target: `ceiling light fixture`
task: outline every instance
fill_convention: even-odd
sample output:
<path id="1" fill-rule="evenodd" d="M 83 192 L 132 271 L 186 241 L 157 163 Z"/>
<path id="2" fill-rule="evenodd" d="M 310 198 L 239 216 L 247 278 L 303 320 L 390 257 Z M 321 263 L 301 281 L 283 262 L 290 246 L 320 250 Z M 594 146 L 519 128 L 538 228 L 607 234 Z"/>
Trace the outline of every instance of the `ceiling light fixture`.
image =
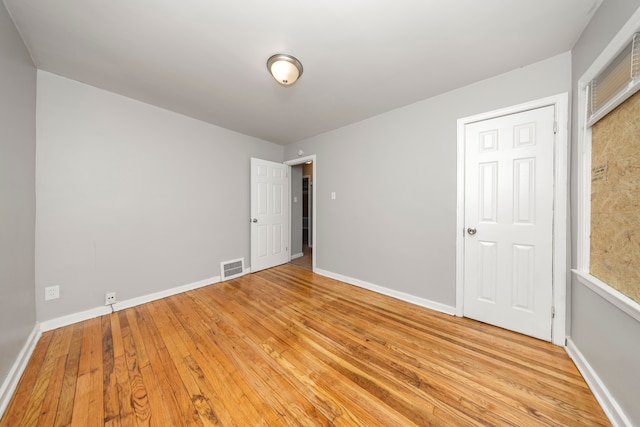
<path id="1" fill-rule="evenodd" d="M 275 54 L 268 59 L 267 64 L 267 68 L 277 82 L 285 86 L 289 86 L 296 82 L 303 72 L 303 67 L 299 60 L 290 55 L 282 54 Z"/>

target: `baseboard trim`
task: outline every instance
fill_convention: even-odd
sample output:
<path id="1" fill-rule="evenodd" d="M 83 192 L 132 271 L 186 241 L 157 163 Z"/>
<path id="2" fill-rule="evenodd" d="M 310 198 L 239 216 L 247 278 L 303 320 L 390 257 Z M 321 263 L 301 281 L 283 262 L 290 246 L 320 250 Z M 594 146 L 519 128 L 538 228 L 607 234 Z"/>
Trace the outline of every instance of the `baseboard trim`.
<path id="1" fill-rule="evenodd" d="M 299 258 L 304 256 L 304 254 L 303 253 L 299 253 L 291 256 L 291 260 Z"/>
<path id="2" fill-rule="evenodd" d="M 572 359 L 607 416 L 614 427 L 632 427 L 632 423 L 625 414 L 600 378 L 584 356 L 577 347 L 570 337 L 568 337 L 565 349 L 570 358 Z"/>
<path id="3" fill-rule="evenodd" d="M 364 281 L 339 274 L 320 269 L 316 269 L 314 273 L 327 277 L 369 290 L 388 296 L 407 302 L 436 311 L 451 315 L 455 315 L 455 307 L 450 306 L 422 298 L 409 294 L 373 284 Z"/>
<path id="4" fill-rule="evenodd" d="M 104 315 L 111 313 L 111 308 L 107 306 L 100 306 L 87 310 L 44 321 L 40 322 L 41 331 L 43 332 L 55 329 Z"/>
<path id="5" fill-rule="evenodd" d="M 207 279 L 162 291 L 151 294 L 127 300 L 114 304 L 114 310 L 120 310 L 140 305 L 149 302 L 161 299 L 170 296 L 178 294 L 203 287 L 212 284 L 220 282 L 221 280 L 220 276 L 216 276 Z"/>
<path id="6" fill-rule="evenodd" d="M 116 311 L 140 305 L 170 296 L 216 283 L 221 282 L 220 275 L 185 285 L 130 299 L 119 302 L 113 305 L 113 309 Z M 41 322 L 40 329 L 42 332 L 65 326 L 111 313 L 111 308 L 108 306 L 100 306 L 92 309 Z"/>
<path id="7" fill-rule="evenodd" d="M 1 419 L 7 407 L 31 356 L 42 333 L 39 324 L 36 323 L 33 329 L 10 370 L 5 380 L 0 387 L 0 417 Z"/>

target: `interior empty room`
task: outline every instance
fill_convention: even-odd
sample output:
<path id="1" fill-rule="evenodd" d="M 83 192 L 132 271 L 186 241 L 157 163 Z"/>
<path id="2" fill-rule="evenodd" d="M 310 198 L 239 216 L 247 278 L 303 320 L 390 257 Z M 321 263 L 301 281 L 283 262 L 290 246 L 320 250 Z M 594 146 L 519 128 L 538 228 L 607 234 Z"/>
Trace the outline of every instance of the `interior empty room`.
<path id="1" fill-rule="evenodd" d="M 388 2 L 163 2 L 2 0 L 0 14 L 0 426 L 71 425 L 248 425 L 640 426 L 637 386 L 640 382 L 640 94 L 640 0 Z"/>

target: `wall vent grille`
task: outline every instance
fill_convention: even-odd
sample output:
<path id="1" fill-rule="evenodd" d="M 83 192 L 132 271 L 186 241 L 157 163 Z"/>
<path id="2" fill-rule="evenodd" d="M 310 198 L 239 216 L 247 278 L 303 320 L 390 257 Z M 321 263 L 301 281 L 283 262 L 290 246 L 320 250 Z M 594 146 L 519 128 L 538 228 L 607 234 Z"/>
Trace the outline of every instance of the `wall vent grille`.
<path id="1" fill-rule="evenodd" d="M 223 281 L 228 280 L 244 275 L 244 258 L 240 258 L 238 259 L 221 262 L 221 280 Z"/>

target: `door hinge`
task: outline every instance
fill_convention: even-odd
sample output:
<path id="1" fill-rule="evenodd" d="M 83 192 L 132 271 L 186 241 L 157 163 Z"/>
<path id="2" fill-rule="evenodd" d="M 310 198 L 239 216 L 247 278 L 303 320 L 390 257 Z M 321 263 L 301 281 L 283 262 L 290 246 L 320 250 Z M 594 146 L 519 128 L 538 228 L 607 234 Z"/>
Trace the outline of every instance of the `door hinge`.
<path id="1" fill-rule="evenodd" d="M 552 319 L 555 318 L 555 308 L 553 305 L 551 308 L 551 317 Z"/>
<path id="2" fill-rule="evenodd" d="M 557 128 L 557 121 L 554 121 L 553 128 L 553 133 L 556 134 L 557 134 L 558 129 Z"/>

